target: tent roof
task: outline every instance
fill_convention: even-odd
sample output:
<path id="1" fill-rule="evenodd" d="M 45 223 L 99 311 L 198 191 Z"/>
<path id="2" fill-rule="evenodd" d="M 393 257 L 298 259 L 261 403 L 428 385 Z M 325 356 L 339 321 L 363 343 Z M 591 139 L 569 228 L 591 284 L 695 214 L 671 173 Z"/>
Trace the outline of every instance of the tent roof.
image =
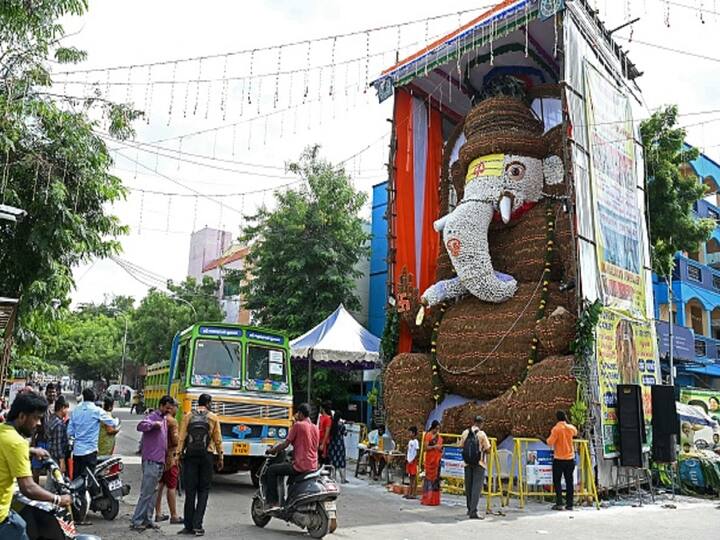
<path id="1" fill-rule="evenodd" d="M 373 367 L 378 363 L 380 340 L 359 324 L 341 304 L 329 317 L 308 332 L 290 342 L 292 357 L 307 358 L 311 350 L 313 361 L 322 363 L 341 364 L 360 369 Z"/>

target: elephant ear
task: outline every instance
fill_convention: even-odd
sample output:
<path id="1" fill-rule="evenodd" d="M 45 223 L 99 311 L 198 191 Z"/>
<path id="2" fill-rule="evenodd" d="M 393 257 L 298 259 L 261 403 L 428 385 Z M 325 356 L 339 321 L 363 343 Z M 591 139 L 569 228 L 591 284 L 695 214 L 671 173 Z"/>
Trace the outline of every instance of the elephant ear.
<path id="1" fill-rule="evenodd" d="M 550 155 L 543 160 L 543 170 L 545 186 L 550 187 L 557 186 L 563 183 L 564 179 L 564 166 L 561 158 L 556 155 Z"/>

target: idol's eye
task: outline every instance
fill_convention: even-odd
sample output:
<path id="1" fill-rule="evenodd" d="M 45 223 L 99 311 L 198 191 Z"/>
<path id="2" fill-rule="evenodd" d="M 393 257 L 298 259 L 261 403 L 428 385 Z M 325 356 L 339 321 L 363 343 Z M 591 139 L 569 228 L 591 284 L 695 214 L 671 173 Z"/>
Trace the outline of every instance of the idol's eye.
<path id="1" fill-rule="evenodd" d="M 512 162 L 506 166 L 506 173 L 509 179 L 519 181 L 517 180 L 522 180 L 525 174 L 526 170 L 526 166 L 519 162 Z"/>

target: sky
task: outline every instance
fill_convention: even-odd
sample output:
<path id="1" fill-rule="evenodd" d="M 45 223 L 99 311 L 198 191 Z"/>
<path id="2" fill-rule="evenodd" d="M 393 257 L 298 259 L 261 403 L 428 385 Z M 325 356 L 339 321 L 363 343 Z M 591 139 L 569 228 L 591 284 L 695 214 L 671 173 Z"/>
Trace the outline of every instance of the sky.
<path id="1" fill-rule="evenodd" d="M 492 0 L 447 0 L 443 2 L 307 0 L 273 0 L 246 2 L 219 0 L 190 1 L 186 0 L 94 0 L 85 16 L 63 20 L 68 36 L 66 43 L 87 50 L 89 60 L 77 66 L 54 66 L 55 86 L 67 95 L 86 96 L 94 92 L 114 101 L 131 102 L 147 116 L 137 122 L 135 139 L 123 142 L 107 140 L 115 159 L 114 171 L 130 189 L 127 199 L 109 207 L 131 230 L 122 240 L 122 258 L 160 277 L 181 281 L 187 273 L 190 232 L 204 226 L 226 229 L 237 237 L 246 217 L 261 204 L 273 207 L 273 189 L 297 186 L 297 178 L 285 170 L 286 163 L 296 160 L 307 145 L 320 144 L 322 156 L 334 163 L 343 163 L 357 188 L 369 194 L 373 185 L 385 181 L 392 99 L 378 105 L 374 91 L 365 86 L 394 62 L 478 15 Z M 678 103 L 689 141 L 715 159 L 720 160 L 720 56 L 714 47 L 720 27 L 720 0 L 591 0 L 610 29 L 638 16 L 640 21 L 614 34 L 643 74 L 639 80 L 648 113 L 665 104 Z M 110 259 L 89 261 L 75 269 L 76 289 L 72 294 L 73 304 L 109 300 L 114 294 L 142 298 L 152 280 L 137 281 Z M 308 44 L 306 40 L 348 33 L 357 34 Z M 703 59 L 661 49 L 657 45 L 708 57 Z M 400 28 L 366 31 L 409 21 L 420 21 Z M 265 48 L 299 41 L 291 47 Z M 362 216 L 370 217 L 369 200 Z M 140 64 L 166 62 L 148 67 Z"/>

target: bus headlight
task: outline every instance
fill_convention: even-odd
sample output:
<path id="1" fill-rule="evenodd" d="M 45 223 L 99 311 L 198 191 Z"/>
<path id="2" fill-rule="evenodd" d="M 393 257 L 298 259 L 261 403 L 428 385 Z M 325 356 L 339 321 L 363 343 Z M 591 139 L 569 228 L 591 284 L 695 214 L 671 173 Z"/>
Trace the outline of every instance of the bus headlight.
<path id="1" fill-rule="evenodd" d="M 277 431 L 276 428 L 271 428 L 273 427 L 269 428 L 267 433 L 269 438 L 275 438 L 276 436 Z"/>
<path id="2" fill-rule="evenodd" d="M 284 428 L 280 428 L 277 433 L 278 433 L 278 437 L 283 439 L 286 438 L 287 434 L 287 430 Z"/>

